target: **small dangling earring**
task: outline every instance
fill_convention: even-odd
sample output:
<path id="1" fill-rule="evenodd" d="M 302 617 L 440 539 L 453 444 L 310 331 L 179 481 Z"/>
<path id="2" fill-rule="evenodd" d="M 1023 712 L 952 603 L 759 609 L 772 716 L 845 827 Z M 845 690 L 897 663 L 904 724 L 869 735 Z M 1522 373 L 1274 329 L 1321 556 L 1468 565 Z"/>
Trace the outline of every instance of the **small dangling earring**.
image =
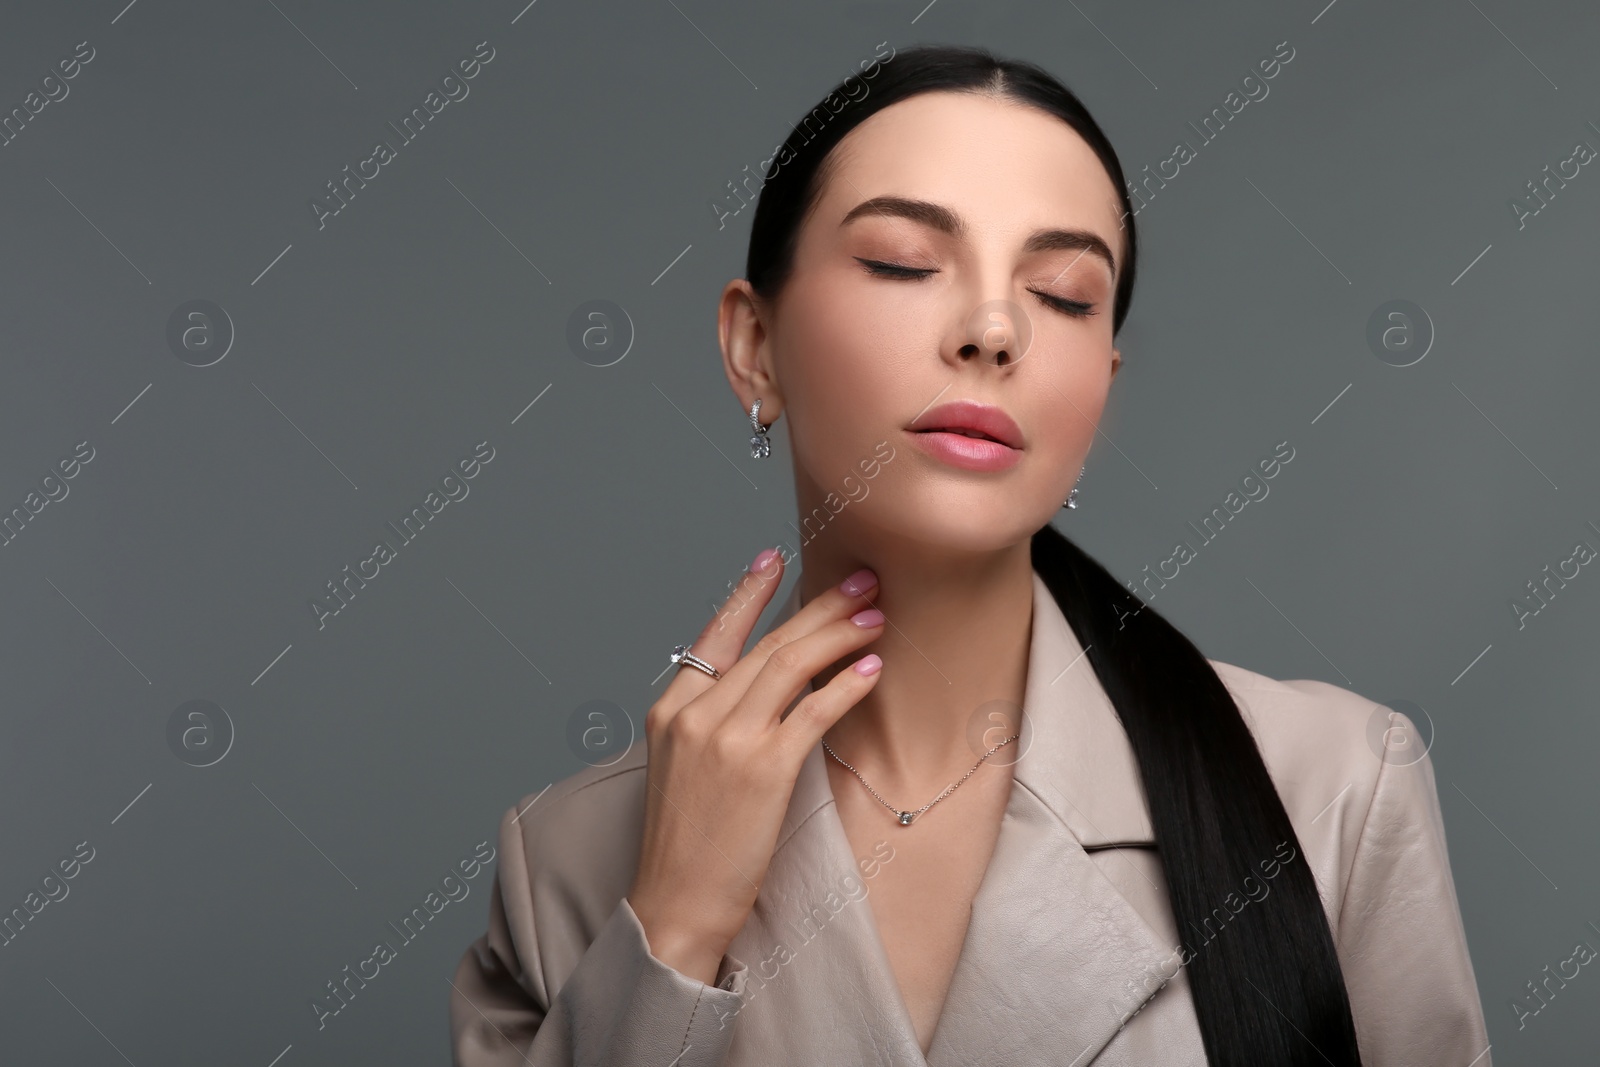
<path id="1" fill-rule="evenodd" d="M 761 424 L 758 415 L 763 400 L 759 398 L 752 403 L 749 414 L 753 434 L 750 440 L 752 459 L 760 459 L 770 456 L 771 450 L 771 443 L 767 433 L 768 427 Z"/>
<path id="2" fill-rule="evenodd" d="M 1063 505 L 1064 509 L 1076 509 L 1078 506 L 1076 499 L 1079 493 L 1079 488 L 1075 484 Z M 1081 481 L 1085 469 L 1081 467 L 1078 481 Z"/>

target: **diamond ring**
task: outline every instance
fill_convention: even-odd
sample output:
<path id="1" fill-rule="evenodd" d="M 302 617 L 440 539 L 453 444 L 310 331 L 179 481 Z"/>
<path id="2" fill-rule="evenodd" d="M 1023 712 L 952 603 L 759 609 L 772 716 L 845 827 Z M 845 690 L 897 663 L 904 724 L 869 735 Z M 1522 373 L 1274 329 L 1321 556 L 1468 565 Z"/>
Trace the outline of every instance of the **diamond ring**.
<path id="1" fill-rule="evenodd" d="M 673 664 L 691 666 L 709 675 L 714 679 L 722 678 L 721 672 L 712 665 L 689 651 L 689 646 L 680 644 L 674 647 L 670 657 Z"/>

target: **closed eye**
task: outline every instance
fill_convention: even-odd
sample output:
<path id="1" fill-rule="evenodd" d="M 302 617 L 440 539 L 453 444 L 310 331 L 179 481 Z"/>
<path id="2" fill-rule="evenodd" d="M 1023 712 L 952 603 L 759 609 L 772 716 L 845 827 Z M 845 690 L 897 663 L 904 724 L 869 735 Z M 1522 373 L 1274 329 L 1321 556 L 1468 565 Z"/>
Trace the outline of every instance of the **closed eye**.
<path id="1" fill-rule="evenodd" d="M 1096 314 L 1092 304 L 1070 300 L 1034 290 L 1030 290 L 1049 306 L 1074 317 L 1086 318 Z"/>
<path id="2" fill-rule="evenodd" d="M 919 280 L 939 272 L 931 268 L 913 268 L 895 264 L 856 257 L 870 275 L 909 280 Z M 1074 317 L 1086 318 L 1096 314 L 1092 304 L 1071 300 L 1036 290 L 1030 290 L 1049 307 Z"/>
<path id="3" fill-rule="evenodd" d="M 914 268 L 856 257 L 866 268 L 869 274 L 902 278 L 921 278 L 938 272 L 934 269 Z"/>

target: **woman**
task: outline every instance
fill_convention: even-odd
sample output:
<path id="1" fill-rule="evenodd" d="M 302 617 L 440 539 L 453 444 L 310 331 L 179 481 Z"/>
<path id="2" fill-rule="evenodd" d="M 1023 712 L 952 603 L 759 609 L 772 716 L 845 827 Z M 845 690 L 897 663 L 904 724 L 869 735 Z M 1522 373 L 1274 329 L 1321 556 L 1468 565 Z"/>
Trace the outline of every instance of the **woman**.
<path id="1" fill-rule="evenodd" d="M 699 636 L 645 719 L 647 742 L 611 766 L 586 769 L 506 812 L 488 931 L 463 957 L 453 983 L 451 1022 L 456 1063 L 708 1067 L 712 1065 L 1228 1064 L 1488 1067 L 1487 1038 L 1456 900 L 1430 761 L 1369 744 L 1410 730 L 1406 718 L 1325 682 L 1277 680 L 1204 657 L 1191 642 L 1048 523 L 1072 498 L 1121 356 L 1112 341 L 1129 308 L 1138 249 L 1118 157 L 1075 96 L 1038 68 L 971 49 L 921 48 L 890 56 L 839 87 L 792 132 L 768 173 L 753 222 L 746 276 L 724 289 L 718 322 L 725 370 L 764 457 L 771 425 L 785 415 L 806 537 L 798 581 L 749 653 L 741 655 L 791 563 L 769 549 Z"/>

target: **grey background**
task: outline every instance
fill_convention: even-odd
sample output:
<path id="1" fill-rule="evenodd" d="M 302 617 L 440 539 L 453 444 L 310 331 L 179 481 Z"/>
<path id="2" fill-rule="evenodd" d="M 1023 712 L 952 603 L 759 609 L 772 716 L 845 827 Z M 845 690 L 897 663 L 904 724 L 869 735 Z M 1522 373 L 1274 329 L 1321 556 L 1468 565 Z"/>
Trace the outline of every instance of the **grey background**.
<path id="1" fill-rule="evenodd" d="M 715 298 L 742 271 L 751 210 L 718 227 L 710 204 L 879 43 L 973 42 L 1045 65 L 1083 96 L 1134 175 L 1159 159 L 1285 39 L 1296 57 L 1139 215 L 1145 253 L 1120 374 L 1065 531 L 1125 579 L 1156 563 L 1281 440 L 1296 458 L 1153 602 L 1212 656 L 1281 678 L 1318 678 L 1425 709 L 1458 889 L 1497 1065 L 1592 1059 L 1600 980 L 1589 966 L 1520 1031 L 1509 1001 L 1583 939 L 1599 947 L 1594 567 L 1519 629 L 1510 603 L 1597 530 L 1595 244 L 1600 178 L 1591 164 L 1520 231 L 1507 203 L 1581 139 L 1600 146 L 1600 14 L 1571 3 L 1023 4 L 959 0 L 781 5 L 715 3 L 214 4 L 118 0 L 93 5 L 9 4 L 0 21 L 0 111 L 10 112 L 83 39 L 97 55 L 1 154 L 4 356 L 0 411 L 0 510 L 9 511 L 85 439 L 96 456 L 0 555 L 4 700 L 0 737 L 0 908 L 10 911 L 82 840 L 96 856 L 0 955 L 4 1060 L 37 1064 L 447 1063 L 446 977 L 488 918 L 486 871 L 320 1032 L 308 1003 L 494 830 L 508 805 L 583 766 L 566 739 L 573 710 L 600 699 L 641 723 L 670 645 L 695 633 L 729 582 L 764 544 L 797 544 L 786 438 L 758 465 L 715 350 Z M 423 534 L 320 631 L 307 603 L 485 439 L 497 455 Z M 320 231 L 307 204 L 483 40 L 496 50 L 470 88 Z M 1368 317 L 1392 298 L 1423 306 L 1437 334 L 1425 359 L 1397 369 L 1367 347 Z M 223 306 L 237 335 L 220 363 L 191 367 L 167 346 L 168 317 L 193 298 Z M 596 368 L 567 347 L 569 317 L 589 299 L 615 301 L 637 331 L 625 359 Z M 190 767 L 168 746 L 168 721 L 191 699 L 223 707 L 236 735 L 218 763 Z"/>

